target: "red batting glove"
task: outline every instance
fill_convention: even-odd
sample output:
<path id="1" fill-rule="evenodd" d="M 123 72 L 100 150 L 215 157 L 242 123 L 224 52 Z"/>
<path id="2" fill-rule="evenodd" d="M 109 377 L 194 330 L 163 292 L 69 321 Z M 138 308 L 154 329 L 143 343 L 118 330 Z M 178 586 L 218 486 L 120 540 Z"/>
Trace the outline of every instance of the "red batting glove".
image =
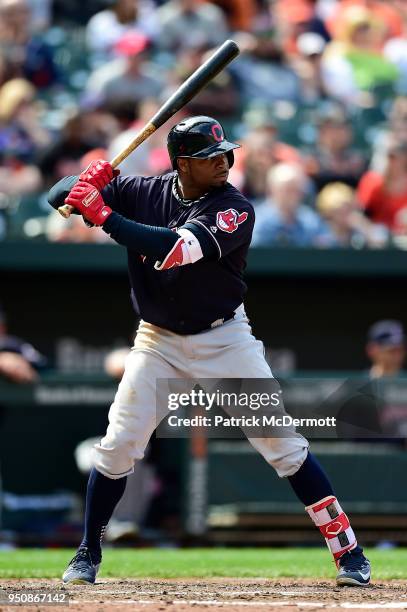
<path id="1" fill-rule="evenodd" d="M 109 184 L 110 181 L 120 173 L 120 170 L 114 169 L 109 162 L 102 159 L 99 159 L 91 162 L 87 168 L 79 175 L 79 180 L 86 182 L 97 188 L 100 191 Z"/>
<path id="2" fill-rule="evenodd" d="M 95 225 L 103 225 L 112 212 L 111 208 L 105 205 L 104 201 L 99 191 L 92 185 L 83 181 L 79 181 L 73 187 L 64 202 L 78 210 L 83 217 Z"/>

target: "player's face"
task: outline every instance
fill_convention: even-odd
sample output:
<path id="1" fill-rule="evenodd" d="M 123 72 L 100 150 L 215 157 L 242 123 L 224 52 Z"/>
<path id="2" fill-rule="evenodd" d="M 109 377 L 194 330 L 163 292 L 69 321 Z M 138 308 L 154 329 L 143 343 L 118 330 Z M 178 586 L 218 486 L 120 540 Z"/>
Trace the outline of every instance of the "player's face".
<path id="1" fill-rule="evenodd" d="M 182 164 L 188 176 L 188 180 L 196 187 L 205 190 L 210 188 L 222 186 L 226 183 L 229 172 L 229 164 L 226 154 L 221 154 L 214 157 L 206 159 L 191 158 L 187 158 L 183 160 L 187 164 Z"/>
<path id="2" fill-rule="evenodd" d="M 385 347 L 381 346 L 376 343 L 370 343 L 367 348 L 368 355 L 370 358 L 373 364 L 381 366 L 388 371 L 397 372 L 402 369 L 406 354 L 405 347 L 402 345 Z"/>

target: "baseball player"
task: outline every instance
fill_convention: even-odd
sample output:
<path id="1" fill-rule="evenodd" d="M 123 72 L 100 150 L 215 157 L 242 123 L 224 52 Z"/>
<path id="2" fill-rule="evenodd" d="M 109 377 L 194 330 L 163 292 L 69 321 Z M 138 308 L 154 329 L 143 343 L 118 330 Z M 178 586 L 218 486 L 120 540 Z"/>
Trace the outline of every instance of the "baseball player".
<path id="1" fill-rule="evenodd" d="M 269 378 L 273 376 L 263 354 L 263 344 L 252 335 L 243 304 L 246 287 L 243 276 L 255 218 L 253 207 L 227 180 L 234 158 L 233 150 L 239 146 L 226 140 L 222 125 L 210 117 L 198 116 L 185 119 L 172 128 L 168 136 L 168 150 L 174 172 L 156 177 L 122 176 L 105 160 L 94 161 L 79 177 L 65 177 L 50 190 L 49 201 L 55 209 L 64 202 L 72 206 L 91 224 L 100 226 L 117 242 L 127 248 L 132 301 L 136 312 L 141 318 L 133 349 L 127 359 L 124 374 L 109 413 L 109 423 L 105 437 L 94 447 L 94 467 L 90 475 L 87 490 L 84 537 L 77 552 L 63 575 L 63 582 L 78 584 L 94 583 L 102 559 L 101 544 L 104 532 L 115 507 L 124 492 L 127 477 L 142 458 L 149 439 L 157 425 L 156 404 L 156 378 Z M 293 430 L 293 435 L 285 438 L 249 438 L 250 442 L 281 477 L 286 478 L 325 539 L 338 568 L 337 585 L 368 585 L 370 578 L 370 566 L 321 466 L 309 451 L 307 440 Z"/>

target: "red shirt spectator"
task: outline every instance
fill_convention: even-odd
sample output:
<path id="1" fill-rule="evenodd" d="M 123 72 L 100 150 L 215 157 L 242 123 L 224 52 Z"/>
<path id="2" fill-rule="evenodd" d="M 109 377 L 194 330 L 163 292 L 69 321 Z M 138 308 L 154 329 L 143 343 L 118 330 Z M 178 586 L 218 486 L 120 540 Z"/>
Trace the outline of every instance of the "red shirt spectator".
<path id="1" fill-rule="evenodd" d="M 369 216 L 373 221 L 387 225 L 391 230 L 397 233 L 404 230 L 406 224 L 403 220 L 407 207 L 407 144 L 400 144 L 391 146 L 388 154 L 387 167 L 386 172 L 382 175 L 372 171 L 367 172 L 362 178 L 358 187 L 358 199 Z"/>

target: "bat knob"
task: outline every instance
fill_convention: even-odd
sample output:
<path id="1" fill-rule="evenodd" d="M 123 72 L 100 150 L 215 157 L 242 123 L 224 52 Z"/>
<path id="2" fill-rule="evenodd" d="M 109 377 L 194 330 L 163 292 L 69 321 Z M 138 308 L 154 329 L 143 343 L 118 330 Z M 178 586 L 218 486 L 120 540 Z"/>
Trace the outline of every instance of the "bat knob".
<path id="1" fill-rule="evenodd" d="M 69 218 L 73 210 L 73 209 L 70 205 L 66 204 L 62 206 L 61 205 L 58 209 L 58 211 L 65 219 Z"/>

